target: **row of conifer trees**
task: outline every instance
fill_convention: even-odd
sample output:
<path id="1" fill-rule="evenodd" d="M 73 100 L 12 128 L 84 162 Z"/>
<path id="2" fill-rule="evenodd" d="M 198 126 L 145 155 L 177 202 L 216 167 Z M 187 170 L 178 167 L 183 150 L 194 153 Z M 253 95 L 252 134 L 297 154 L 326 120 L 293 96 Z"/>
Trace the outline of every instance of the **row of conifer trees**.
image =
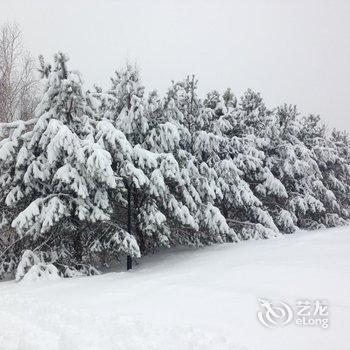
<path id="1" fill-rule="evenodd" d="M 201 100 L 197 93 L 197 81 L 193 76 L 172 84 L 163 98 L 156 91 L 146 92 L 135 66 L 129 65 L 114 74 L 108 91 L 97 87 L 93 92 L 84 90 L 80 74 L 67 68 L 67 57 L 59 52 L 51 65 L 40 59 L 40 69 L 42 80 L 42 97 L 33 119 L 0 124 L 0 277 L 15 276 L 17 280 L 42 276 L 74 276 L 97 273 L 102 266 L 128 255 L 129 268 L 131 261 L 159 248 L 183 245 L 196 246 L 225 242 L 274 237 L 284 233 L 292 233 L 297 229 L 312 229 L 344 225 L 349 221 L 350 183 L 350 145 L 347 133 L 335 130 L 328 132 L 317 115 L 300 116 L 295 106 L 285 105 L 272 109 L 266 107 L 259 93 L 248 89 L 239 100 L 228 88 L 222 95 L 214 90 Z"/>

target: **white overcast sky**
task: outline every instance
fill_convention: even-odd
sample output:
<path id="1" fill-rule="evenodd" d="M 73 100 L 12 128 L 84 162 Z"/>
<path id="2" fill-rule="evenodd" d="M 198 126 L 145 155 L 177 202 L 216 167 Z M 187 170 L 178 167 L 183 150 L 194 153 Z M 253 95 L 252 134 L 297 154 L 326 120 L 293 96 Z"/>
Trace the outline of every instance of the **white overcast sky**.
<path id="1" fill-rule="evenodd" d="M 25 45 L 35 56 L 42 52 L 47 57 L 60 50 L 69 54 L 70 68 L 82 71 L 87 87 L 95 82 L 106 87 L 114 70 L 127 62 L 136 62 L 140 68 L 143 80 L 147 88 L 156 88 L 163 94 L 172 79 L 177 80 L 194 73 L 198 76 L 201 95 L 212 89 L 223 90 L 230 86 L 237 95 L 249 87 L 262 93 L 268 107 L 286 102 L 298 105 L 300 112 L 321 114 L 329 126 L 350 130 L 350 0 L 176 0 L 0 0 L 0 22 L 16 21 L 22 29 Z"/>

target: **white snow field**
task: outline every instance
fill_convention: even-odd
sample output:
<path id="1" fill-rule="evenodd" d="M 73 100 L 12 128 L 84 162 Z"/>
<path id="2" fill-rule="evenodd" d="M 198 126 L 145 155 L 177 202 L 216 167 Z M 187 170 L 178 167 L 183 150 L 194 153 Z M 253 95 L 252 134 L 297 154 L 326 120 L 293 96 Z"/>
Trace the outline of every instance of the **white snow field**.
<path id="1" fill-rule="evenodd" d="M 29 350 L 111 349 L 115 350 L 202 349 L 218 350 L 233 349 L 300 350 L 304 349 L 331 350 L 350 350 L 350 226 L 345 228 L 311 232 L 301 232 L 280 238 L 263 241 L 251 241 L 238 244 L 223 244 L 195 250 L 181 250 L 165 252 L 143 259 L 142 264 L 131 272 L 115 272 L 93 277 L 31 282 L 0 282 L 0 348 L 6 350 L 18 349 Z M 277 303 L 283 301 L 292 306 L 299 300 L 310 299 L 326 299 L 329 304 L 329 328 L 323 329 L 318 326 L 298 326 L 294 322 L 269 329 L 258 322 L 257 313 L 259 309 L 257 298 L 265 298 Z"/>

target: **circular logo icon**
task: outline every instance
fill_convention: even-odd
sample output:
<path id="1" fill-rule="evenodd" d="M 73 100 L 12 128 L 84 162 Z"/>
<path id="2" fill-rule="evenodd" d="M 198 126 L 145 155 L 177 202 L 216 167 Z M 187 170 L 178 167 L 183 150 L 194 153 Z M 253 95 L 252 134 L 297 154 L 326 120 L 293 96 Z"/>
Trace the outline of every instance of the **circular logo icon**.
<path id="1" fill-rule="evenodd" d="M 269 300 L 259 298 L 258 301 L 261 309 L 258 311 L 257 316 L 261 324 L 269 328 L 271 328 L 288 324 L 293 318 L 293 312 L 291 307 L 286 303 L 280 302 L 276 305 L 272 304 Z"/>

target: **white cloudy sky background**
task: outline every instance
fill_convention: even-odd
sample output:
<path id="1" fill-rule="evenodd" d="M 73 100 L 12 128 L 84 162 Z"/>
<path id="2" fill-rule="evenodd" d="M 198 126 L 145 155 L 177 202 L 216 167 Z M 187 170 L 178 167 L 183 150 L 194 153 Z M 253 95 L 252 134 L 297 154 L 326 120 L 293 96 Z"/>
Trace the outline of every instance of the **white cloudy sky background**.
<path id="1" fill-rule="evenodd" d="M 95 82 L 103 86 L 108 86 L 108 81 L 114 70 L 129 61 L 137 63 L 141 70 L 143 81 L 148 88 L 156 88 L 163 94 L 171 80 L 176 80 L 193 73 L 198 75 L 201 95 L 212 89 L 223 90 L 230 86 L 237 95 L 249 87 L 262 93 L 267 105 L 271 107 L 286 102 L 298 105 L 300 112 L 321 114 L 329 126 L 350 130 L 350 0 L 196 0 L 69 0 L 0 0 L 0 22 L 16 20 L 22 29 L 26 47 L 36 56 L 42 52 L 47 58 L 60 49 L 71 57 L 70 68 L 80 70 L 88 86 Z"/>

